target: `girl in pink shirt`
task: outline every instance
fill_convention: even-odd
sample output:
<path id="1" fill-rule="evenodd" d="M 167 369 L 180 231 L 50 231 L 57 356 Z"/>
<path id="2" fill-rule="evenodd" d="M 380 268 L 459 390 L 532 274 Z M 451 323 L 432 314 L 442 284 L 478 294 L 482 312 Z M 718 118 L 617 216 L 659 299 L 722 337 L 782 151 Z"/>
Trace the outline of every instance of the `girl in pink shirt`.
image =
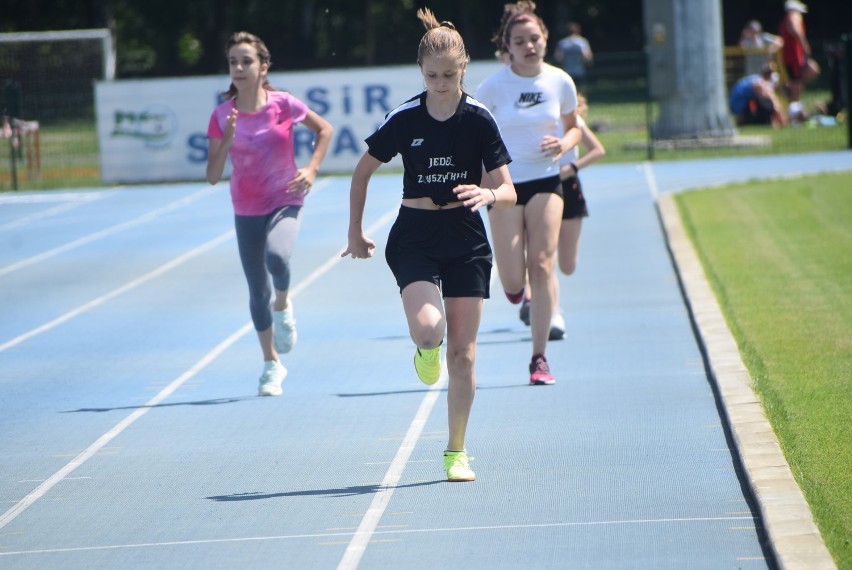
<path id="1" fill-rule="evenodd" d="M 216 184 L 222 177 L 226 160 L 229 156 L 233 166 L 230 184 L 239 253 L 249 288 L 249 302 L 252 321 L 257 332 L 264 360 L 264 370 L 260 378 L 259 395 L 277 396 L 282 393 L 281 384 L 288 373 L 279 359 L 279 354 L 289 352 L 297 339 L 292 303 L 288 296 L 290 281 L 290 257 L 299 225 L 302 206 L 328 148 L 333 130 L 332 126 L 291 94 L 274 90 L 268 83 L 267 74 L 271 63 L 268 49 L 258 37 L 246 32 L 232 34 L 225 45 L 232 84 L 224 95 L 226 100 L 212 112 L 208 128 L 209 147 L 207 177 L 210 184 Z M 293 127 L 300 121 L 317 135 L 312 156 L 306 167 L 298 168 L 294 156 Z M 269 286 L 270 276 L 274 290 Z"/>

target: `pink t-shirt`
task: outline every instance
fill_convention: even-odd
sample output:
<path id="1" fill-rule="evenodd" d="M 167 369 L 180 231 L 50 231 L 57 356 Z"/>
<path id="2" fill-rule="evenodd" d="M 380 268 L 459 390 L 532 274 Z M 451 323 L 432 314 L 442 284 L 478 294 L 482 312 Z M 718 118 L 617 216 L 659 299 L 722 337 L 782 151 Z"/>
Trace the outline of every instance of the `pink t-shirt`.
<path id="1" fill-rule="evenodd" d="M 304 196 L 300 193 L 288 191 L 287 184 L 294 176 L 297 170 L 294 155 L 293 126 L 305 119 L 308 109 L 304 103 L 288 93 L 279 91 L 267 91 L 268 101 L 264 107 L 255 113 L 240 112 L 237 117 L 235 139 L 229 153 L 233 168 L 230 180 L 230 190 L 235 213 L 239 215 L 266 215 L 284 206 L 304 204 Z M 207 134 L 209 138 L 222 138 L 227 119 L 235 104 L 235 100 L 228 100 L 217 107 L 211 115 Z"/>

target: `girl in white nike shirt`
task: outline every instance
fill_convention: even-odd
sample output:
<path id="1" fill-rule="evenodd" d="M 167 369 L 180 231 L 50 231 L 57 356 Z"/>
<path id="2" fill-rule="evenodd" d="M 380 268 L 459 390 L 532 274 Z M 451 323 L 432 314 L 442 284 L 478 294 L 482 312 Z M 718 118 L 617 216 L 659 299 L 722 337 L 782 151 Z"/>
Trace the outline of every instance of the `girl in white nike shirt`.
<path id="1" fill-rule="evenodd" d="M 490 209 L 489 214 L 496 264 L 504 291 L 512 304 L 520 304 L 527 295 L 535 299 L 531 307 L 532 356 L 529 368 L 531 385 L 555 384 L 545 355 L 556 294 L 553 277 L 563 209 L 563 189 L 559 174 L 559 159 L 577 145 L 582 135 L 576 127 L 577 92 L 572 79 L 563 71 L 544 62 L 548 35 L 546 27 L 535 11 L 535 2 L 521 1 L 506 5 L 500 28 L 494 39 L 500 54 L 508 54 L 510 63 L 485 80 L 476 91 L 475 98 L 492 111 L 512 159 L 509 169 L 517 195 L 517 205 L 510 209 Z M 528 273 L 531 291 L 524 292 Z"/>

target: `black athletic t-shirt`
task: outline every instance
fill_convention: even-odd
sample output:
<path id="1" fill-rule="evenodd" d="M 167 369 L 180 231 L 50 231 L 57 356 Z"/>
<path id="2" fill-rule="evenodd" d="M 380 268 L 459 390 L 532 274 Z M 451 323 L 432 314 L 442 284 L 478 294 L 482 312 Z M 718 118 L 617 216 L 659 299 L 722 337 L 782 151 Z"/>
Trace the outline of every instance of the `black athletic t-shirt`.
<path id="1" fill-rule="evenodd" d="M 435 204 L 442 206 L 458 200 L 452 189 L 461 184 L 481 184 L 482 166 L 489 172 L 512 161 L 489 110 L 470 96 L 463 93 L 455 114 L 445 121 L 439 121 L 430 116 L 426 108 L 425 91 L 390 112 L 378 130 L 366 139 L 369 154 L 386 164 L 399 153 L 402 157 L 404 169 L 403 198 L 430 197 Z"/>

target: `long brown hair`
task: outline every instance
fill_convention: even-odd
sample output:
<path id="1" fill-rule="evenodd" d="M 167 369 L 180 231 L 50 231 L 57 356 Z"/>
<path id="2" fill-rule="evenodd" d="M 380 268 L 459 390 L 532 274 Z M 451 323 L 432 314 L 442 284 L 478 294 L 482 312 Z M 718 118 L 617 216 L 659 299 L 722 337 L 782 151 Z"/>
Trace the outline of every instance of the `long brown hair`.
<path id="1" fill-rule="evenodd" d="M 226 42 L 225 47 L 225 55 L 227 60 L 231 48 L 240 44 L 246 44 L 254 47 L 256 51 L 261 64 L 266 64 L 271 67 L 271 55 L 265 43 L 257 36 L 248 32 L 240 31 L 231 35 Z M 237 95 L 237 89 L 235 85 L 231 83 L 228 90 L 222 93 L 223 99 L 234 99 Z M 262 88 L 270 91 L 274 90 L 268 81 L 267 77 L 264 76 Z"/>
<path id="2" fill-rule="evenodd" d="M 544 22 L 535 12 L 536 6 L 535 2 L 528 0 L 521 0 L 517 2 L 505 4 L 500 26 L 492 38 L 492 42 L 496 45 L 498 54 L 500 54 L 508 52 L 508 47 L 511 36 L 511 30 L 514 25 L 527 22 L 535 22 L 540 28 L 545 38 L 548 36 L 548 30 Z"/>

